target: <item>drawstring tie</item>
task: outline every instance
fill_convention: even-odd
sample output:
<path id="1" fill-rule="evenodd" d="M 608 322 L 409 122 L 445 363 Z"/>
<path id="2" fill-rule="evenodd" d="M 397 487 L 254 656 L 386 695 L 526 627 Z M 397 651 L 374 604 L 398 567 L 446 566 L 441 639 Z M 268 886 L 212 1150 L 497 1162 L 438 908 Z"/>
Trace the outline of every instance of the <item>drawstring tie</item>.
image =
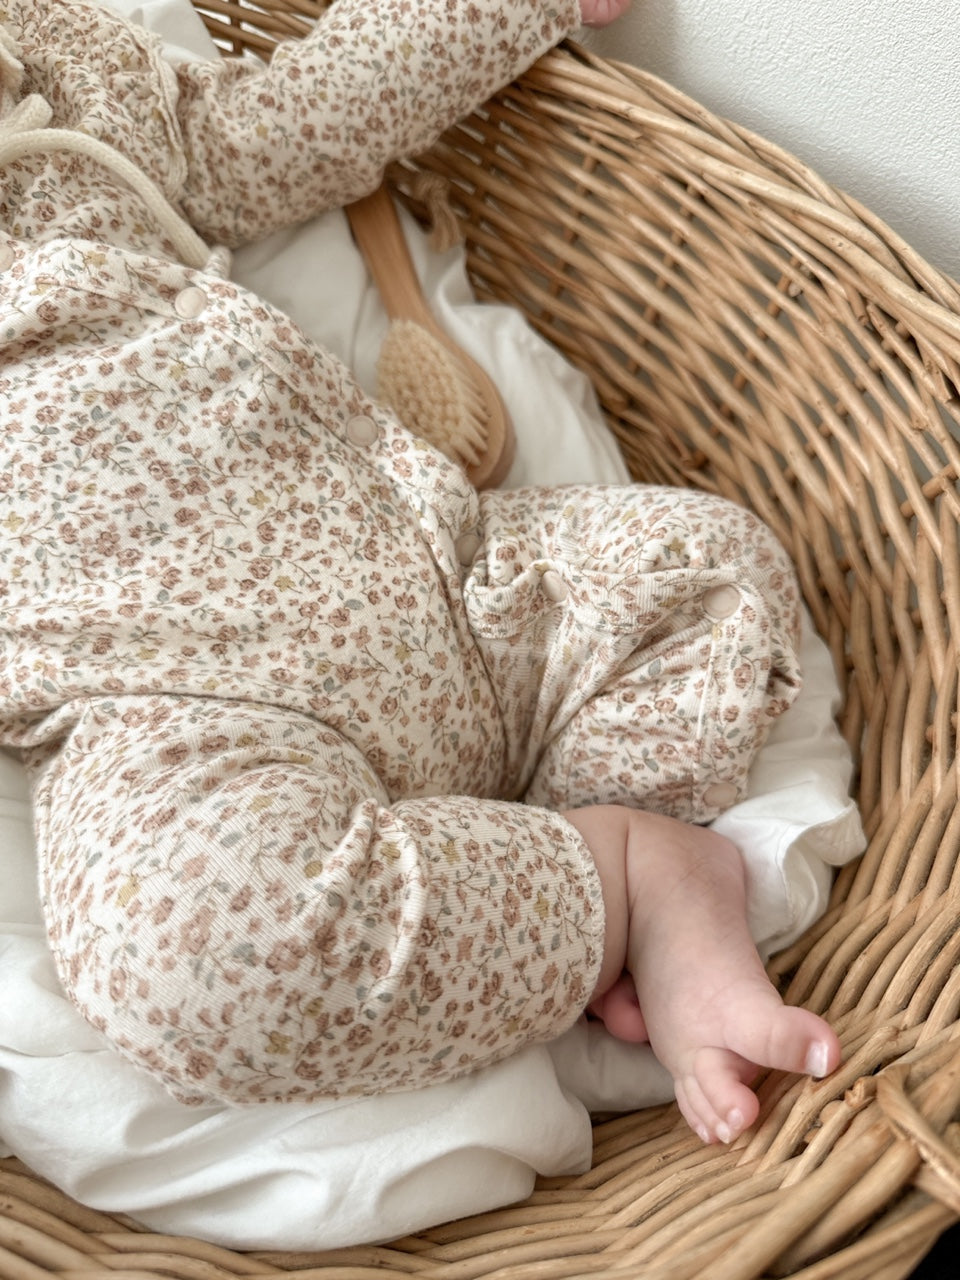
<path id="1" fill-rule="evenodd" d="M 141 197 L 184 262 L 197 269 L 204 268 L 210 257 L 210 249 L 186 221 L 176 212 L 157 185 L 121 153 L 101 140 L 74 130 L 47 127 L 53 110 L 43 97 L 34 93 L 22 100 L 0 123 L 0 165 L 34 154 L 63 151 L 86 156 L 107 168 Z"/>

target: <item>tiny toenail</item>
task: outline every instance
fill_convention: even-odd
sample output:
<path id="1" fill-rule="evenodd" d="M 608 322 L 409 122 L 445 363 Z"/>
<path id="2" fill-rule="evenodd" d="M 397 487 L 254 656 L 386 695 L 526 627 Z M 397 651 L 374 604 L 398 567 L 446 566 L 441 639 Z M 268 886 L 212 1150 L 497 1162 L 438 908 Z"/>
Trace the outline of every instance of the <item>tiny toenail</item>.
<path id="1" fill-rule="evenodd" d="M 704 1144 L 710 1144 L 710 1136 L 708 1131 L 705 1126 L 701 1125 L 696 1127 L 696 1134 Z"/>
<path id="2" fill-rule="evenodd" d="M 721 1122 L 716 1125 L 716 1135 L 720 1142 L 727 1145 L 731 1140 L 731 1134 L 730 1130 L 726 1124 Z"/>
<path id="3" fill-rule="evenodd" d="M 805 1065 L 805 1069 L 808 1074 L 816 1078 L 822 1078 L 828 1074 L 828 1046 L 822 1042 L 815 1042 L 809 1047 Z"/>
<path id="4" fill-rule="evenodd" d="M 737 1109 L 732 1109 L 728 1114 L 727 1119 L 727 1123 L 731 1132 L 735 1135 L 740 1133 L 744 1127 L 744 1122 L 742 1113 Z"/>

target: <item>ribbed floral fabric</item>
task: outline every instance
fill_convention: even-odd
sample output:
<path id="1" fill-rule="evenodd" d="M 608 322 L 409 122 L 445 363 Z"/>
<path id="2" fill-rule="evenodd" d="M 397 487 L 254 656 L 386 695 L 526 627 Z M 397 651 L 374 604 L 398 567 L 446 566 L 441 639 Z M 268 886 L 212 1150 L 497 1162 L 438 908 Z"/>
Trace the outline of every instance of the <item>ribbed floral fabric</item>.
<path id="1" fill-rule="evenodd" d="M 770 722 L 796 694 L 797 593 L 784 553 L 751 515 L 717 498 L 637 487 L 475 494 L 459 470 L 363 395 L 348 371 L 281 313 L 229 282 L 220 249 L 201 267 L 178 260 L 167 205 L 213 245 L 250 239 L 368 190 L 390 158 L 420 148 L 577 24 L 576 5 L 520 0 L 340 0 L 305 41 L 282 49 L 267 70 L 250 62 L 166 68 L 154 43 L 102 9 L 72 0 L 0 0 L 4 120 L 32 93 L 51 104 L 50 127 L 101 140 L 150 179 L 155 197 L 127 181 L 124 164 L 74 146 L 42 147 L 5 163 L 1 205 L 0 742 L 22 749 L 32 773 L 47 924 L 63 983 L 87 1019 L 182 1098 L 247 1102 L 381 1092 L 458 1076 L 565 1030 L 586 1006 L 600 965 L 604 922 L 599 883 L 587 850 L 556 808 L 612 799 L 706 820 L 741 796 L 750 761 Z"/>

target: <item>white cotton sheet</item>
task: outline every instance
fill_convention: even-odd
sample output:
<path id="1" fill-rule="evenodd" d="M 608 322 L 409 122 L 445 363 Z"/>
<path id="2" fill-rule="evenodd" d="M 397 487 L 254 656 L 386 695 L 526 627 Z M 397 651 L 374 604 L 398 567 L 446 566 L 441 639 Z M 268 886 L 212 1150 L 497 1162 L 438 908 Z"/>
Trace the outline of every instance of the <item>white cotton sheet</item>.
<path id="1" fill-rule="evenodd" d="M 532 1048 L 463 1080 L 404 1094 L 323 1104 L 267 1104 L 246 1109 L 182 1106 L 138 1068 L 119 1057 L 77 1014 L 60 989 L 41 923 L 27 789 L 21 765 L 0 753 L 0 1136 L 10 1151 L 82 1203 L 133 1216 L 157 1231 L 196 1236 L 234 1248 L 323 1249 L 388 1239 L 517 1200 L 530 1192 L 536 1175 L 576 1174 L 590 1166 L 590 1110 L 642 1107 L 671 1097 L 670 1080 L 646 1046 L 624 1046 L 584 1019 L 554 1045 Z M 863 850 L 863 832 L 847 793 L 851 760 L 832 720 L 838 692 L 827 650 L 807 623 L 802 650 L 807 682 L 796 704 L 779 722 L 752 770 L 749 797 L 715 824 L 743 849 L 749 870 L 751 927 L 763 954 L 789 943 L 824 909 L 832 869 Z M 437 257 L 408 222 L 407 229 L 428 295 L 451 333 L 495 376 L 517 426 L 518 454 L 507 483 L 622 482 L 627 471 L 601 418 L 587 381 L 535 335 L 515 311 L 473 303 L 458 249 Z M 386 321 L 340 212 L 237 253 L 233 277 L 288 311 L 307 331 L 345 357 L 368 389 Z M 172 57 L 215 53 L 188 0 L 121 1 L 113 6 L 161 34 Z"/>

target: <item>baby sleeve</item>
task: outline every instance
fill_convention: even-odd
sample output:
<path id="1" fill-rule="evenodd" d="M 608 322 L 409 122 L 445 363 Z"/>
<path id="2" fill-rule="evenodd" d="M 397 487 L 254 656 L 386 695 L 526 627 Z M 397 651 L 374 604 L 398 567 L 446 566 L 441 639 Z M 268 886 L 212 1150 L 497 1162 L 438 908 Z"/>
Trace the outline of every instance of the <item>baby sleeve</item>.
<path id="1" fill-rule="evenodd" d="M 374 188 L 391 160 L 423 151 L 451 124 L 470 113 L 497 89 L 514 78 L 579 24 L 579 0 L 473 0 L 469 3 L 429 0 L 340 0 L 325 11 L 308 37 L 279 46 L 267 68 L 250 60 L 228 59 L 180 66 L 178 113 L 189 170 L 181 204 L 195 228 L 205 237 L 231 245 L 254 240 L 280 227 L 299 223 L 328 208 L 340 207 Z"/>
<path id="2" fill-rule="evenodd" d="M 39 859 L 48 932 L 62 982 L 81 1012 L 124 1054 L 146 1067 L 180 1098 L 240 1103 L 382 1093 L 455 1078 L 565 1031 L 583 1010 L 597 980 L 603 944 L 603 908 L 598 876 L 575 829 L 554 813 L 513 803 L 460 797 L 427 797 L 390 803 L 369 764 L 342 736 L 295 712 L 259 705 L 157 694 L 88 702 L 57 754 L 34 770 Z"/>

